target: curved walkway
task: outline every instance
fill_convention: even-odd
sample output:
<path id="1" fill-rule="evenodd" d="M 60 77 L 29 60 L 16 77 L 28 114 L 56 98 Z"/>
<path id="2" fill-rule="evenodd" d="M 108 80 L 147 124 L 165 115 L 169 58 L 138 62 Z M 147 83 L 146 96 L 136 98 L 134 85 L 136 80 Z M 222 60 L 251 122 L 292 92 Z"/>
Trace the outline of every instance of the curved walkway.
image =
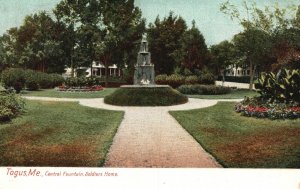
<path id="1" fill-rule="evenodd" d="M 219 101 L 238 101 L 236 100 L 212 100 L 194 99 L 190 98 L 188 103 L 182 105 L 159 107 L 124 107 L 108 105 L 103 102 L 103 98 L 99 99 L 70 99 L 58 98 L 36 97 L 24 97 L 31 100 L 64 101 L 77 101 L 82 105 L 97 108 L 125 111 L 125 116 L 114 138 L 113 143 L 108 154 L 107 160 L 105 164 L 106 167 L 191 167 L 199 167 L 203 168 L 214 167 L 222 167 L 211 155 L 207 153 L 195 139 L 187 132 L 180 125 L 168 112 L 172 110 L 187 110 L 207 107 L 215 105 Z"/>

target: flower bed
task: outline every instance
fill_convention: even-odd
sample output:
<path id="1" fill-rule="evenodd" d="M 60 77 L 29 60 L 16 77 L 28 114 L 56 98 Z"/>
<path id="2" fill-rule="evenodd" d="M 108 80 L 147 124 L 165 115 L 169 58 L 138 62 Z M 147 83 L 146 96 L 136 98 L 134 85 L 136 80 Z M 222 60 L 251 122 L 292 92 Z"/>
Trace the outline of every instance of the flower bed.
<path id="1" fill-rule="evenodd" d="M 250 98 L 246 98 L 241 102 L 236 104 L 235 106 L 235 110 L 237 113 L 241 113 L 241 115 L 251 117 L 261 118 L 278 119 L 295 119 L 300 118 L 300 108 L 299 104 L 294 104 L 274 103 L 263 103 L 259 98 L 255 98 L 249 99 Z"/>
<path id="2" fill-rule="evenodd" d="M 56 90 L 66 92 L 93 92 L 100 91 L 104 89 L 101 85 L 96 85 L 89 87 L 88 86 L 84 87 L 68 87 L 63 85 L 58 87 L 57 86 Z"/>

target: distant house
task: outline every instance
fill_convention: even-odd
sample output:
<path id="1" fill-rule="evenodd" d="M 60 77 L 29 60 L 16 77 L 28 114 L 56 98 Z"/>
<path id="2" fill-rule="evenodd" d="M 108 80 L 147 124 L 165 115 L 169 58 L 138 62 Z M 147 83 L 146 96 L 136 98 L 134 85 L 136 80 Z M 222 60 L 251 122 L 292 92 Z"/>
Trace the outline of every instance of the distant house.
<path id="1" fill-rule="evenodd" d="M 85 75 L 86 77 L 90 77 L 92 72 L 93 74 L 93 76 L 100 77 L 105 77 L 105 66 L 100 62 L 96 62 L 94 61 L 92 66 L 92 70 L 90 67 L 79 67 L 75 69 L 74 74 L 76 76 L 81 76 Z M 109 66 L 108 73 L 109 76 L 112 77 L 120 77 L 124 74 L 123 73 L 122 69 L 118 68 L 117 65 L 113 64 L 112 66 Z M 71 77 L 71 68 L 67 68 L 65 73 L 62 75 L 65 77 Z"/>
<path id="2" fill-rule="evenodd" d="M 234 76 L 239 77 L 246 76 L 250 76 L 250 68 L 248 67 L 237 67 L 233 65 L 229 66 L 226 69 L 226 76 Z"/>

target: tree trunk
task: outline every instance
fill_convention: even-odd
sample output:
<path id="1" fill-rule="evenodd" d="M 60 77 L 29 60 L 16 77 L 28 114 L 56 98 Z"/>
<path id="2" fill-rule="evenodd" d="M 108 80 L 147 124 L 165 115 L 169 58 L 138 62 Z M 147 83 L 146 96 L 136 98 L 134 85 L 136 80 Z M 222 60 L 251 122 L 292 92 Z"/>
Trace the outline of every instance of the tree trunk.
<path id="1" fill-rule="evenodd" d="M 219 72 L 221 73 L 222 79 L 222 86 L 224 86 L 225 80 L 225 72 L 222 68 Z"/>
<path id="2" fill-rule="evenodd" d="M 108 69 L 108 63 L 106 59 L 104 60 L 105 70 L 105 87 L 108 87 L 108 71 L 109 67 Z"/>
<path id="3" fill-rule="evenodd" d="M 74 67 L 72 55 L 71 55 L 70 59 L 71 65 L 71 76 L 73 79 L 74 75 Z"/>
<path id="4" fill-rule="evenodd" d="M 90 65 L 91 76 L 89 77 L 93 77 L 93 68 L 92 70 L 93 66 L 93 61 Z"/>
<path id="5" fill-rule="evenodd" d="M 252 90 L 253 90 L 254 76 L 255 71 L 254 66 L 252 60 L 250 60 L 250 80 L 249 89 Z"/>

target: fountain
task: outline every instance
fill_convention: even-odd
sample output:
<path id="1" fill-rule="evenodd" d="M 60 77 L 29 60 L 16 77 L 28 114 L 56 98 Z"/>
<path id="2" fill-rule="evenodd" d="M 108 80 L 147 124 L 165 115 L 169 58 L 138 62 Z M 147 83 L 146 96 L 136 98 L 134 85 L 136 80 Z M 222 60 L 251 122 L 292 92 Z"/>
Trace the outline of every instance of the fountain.
<path id="1" fill-rule="evenodd" d="M 123 106 L 167 106 L 181 104 L 185 103 L 188 101 L 187 97 L 167 85 L 155 85 L 155 78 L 154 65 L 151 61 L 151 54 L 148 49 L 148 44 L 146 35 L 143 36 L 137 58 L 137 62 L 135 66 L 134 79 L 134 85 L 123 85 L 113 93 L 109 95 L 104 98 L 104 102 L 108 104 Z"/>
<path id="2" fill-rule="evenodd" d="M 154 65 L 151 62 L 151 55 L 149 51 L 148 50 L 148 44 L 146 35 L 143 35 L 143 36 L 140 47 L 140 51 L 138 52 L 137 63 L 135 66 L 134 79 L 134 85 L 154 85 L 155 83 Z"/>

